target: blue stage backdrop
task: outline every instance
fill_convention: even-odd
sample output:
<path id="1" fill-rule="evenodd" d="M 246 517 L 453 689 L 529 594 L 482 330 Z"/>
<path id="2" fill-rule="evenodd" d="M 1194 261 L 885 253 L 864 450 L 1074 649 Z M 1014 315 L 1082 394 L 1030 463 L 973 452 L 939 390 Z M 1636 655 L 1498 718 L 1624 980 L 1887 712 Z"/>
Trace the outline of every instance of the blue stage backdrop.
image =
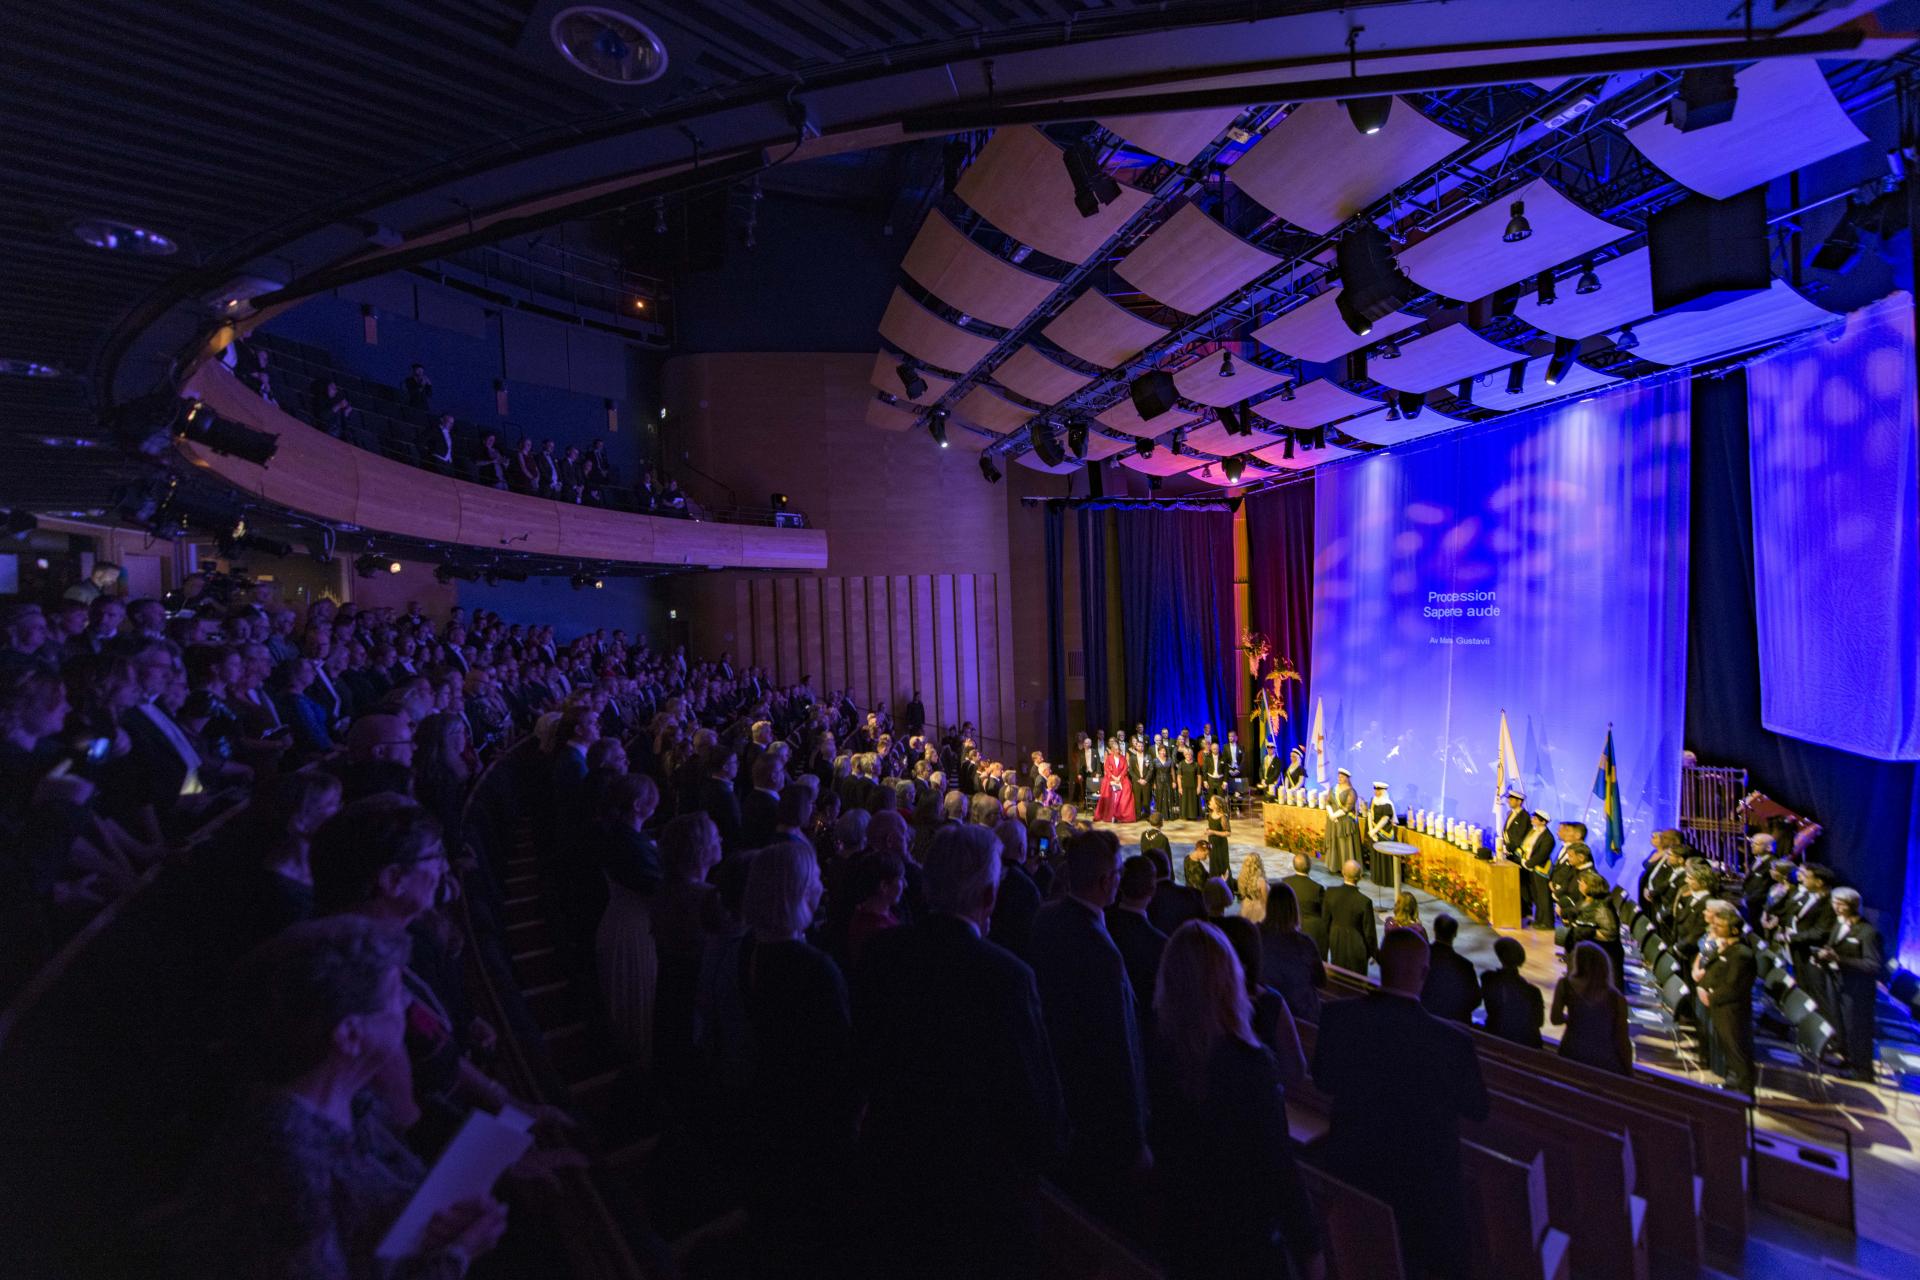
<path id="1" fill-rule="evenodd" d="M 1751 474 L 1762 719 L 1767 729 L 1799 739 L 1885 760 L 1920 760 L 1920 441 L 1917 437 L 1913 299 L 1900 293 L 1850 316 L 1835 341 L 1820 336 L 1753 366 L 1749 373 Z"/>
<path id="2" fill-rule="evenodd" d="M 1315 505 L 1314 702 L 1324 702 L 1327 775 L 1348 766 L 1364 796 L 1372 780 L 1388 781 L 1400 808 L 1424 808 L 1484 826 L 1492 823 L 1499 717 L 1506 710 L 1529 804 L 1557 820 L 1587 818 L 1599 868 L 1618 881 L 1637 865 L 1651 830 L 1676 823 L 1685 696 L 1688 538 L 1688 385 L 1676 377 L 1319 469 Z M 1628 855 L 1609 866 L 1602 806 L 1591 794 L 1609 723 L 1614 729 Z"/>

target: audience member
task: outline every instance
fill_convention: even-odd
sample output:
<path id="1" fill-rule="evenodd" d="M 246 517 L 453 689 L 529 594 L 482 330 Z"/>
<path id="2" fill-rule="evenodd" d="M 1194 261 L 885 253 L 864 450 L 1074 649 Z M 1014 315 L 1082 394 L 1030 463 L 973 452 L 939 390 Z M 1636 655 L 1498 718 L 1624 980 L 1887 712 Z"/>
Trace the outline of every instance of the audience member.
<path id="1" fill-rule="evenodd" d="M 1364 975 L 1379 950 L 1374 903 L 1357 887 L 1363 870 L 1357 861 L 1349 860 L 1341 867 L 1342 883 L 1327 890 L 1323 898 L 1328 931 L 1328 961 L 1334 965 Z"/>
<path id="2" fill-rule="evenodd" d="M 1123 862 L 1115 903 L 1105 912 L 1108 931 L 1121 954 L 1134 994 L 1135 1009 L 1144 1026 L 1149 1020 L 1160 960 L 1167 938 L 1151 921 L 1149 910 L 1158 881 L 1156 869 L 1150 859 L 1136 855 Z"/>
<path id="3" fill-rule="evenodd" d="M 1485 1029 L 1490 1033 L 1517 1044 L 1533 1048 L 1542 1047 L 1541 1028 L 1545 1018 L 1544 998 L 1540 990 L 1521 973 L 1526 960 L 1526 949 L 1516 938 L 1502 937 L 1495 940 L 1493 949 L 1500 967 L 1483 975 L 1480 982 L 1485 1011 Z"/>
<path id="4" fill-rule="evenodd" d="M 1478 976 L 1471 962 L 1457 952 L 1454 946 L 1459 926 L 1457 919 L 1443 911 L 1435 917 L 1429 963 L 1429 973 L 1421 995 L 1422 1005 L 1428 1012 L 1441 1019 L 1470 1024 L 1473 1011 L 1481 1005 L 1482 991 Z"/>
<path id="5" fill-rule="evenodd" d="M 1557 982 L 1549 1015 L 1554 1026 L 1567 1026 L 1558 1046 L 1559 1055 L 1618 1073 L 1631 1074 L 1633 1063 L 1626 999 L 1614 985 L 1611 961 L 1598 943 L 1582 942 L 1572 947 L 1566 975 Z"/>
<path id="6" fill-rule="evenodd" d="M 1295 1017 L 1317 1023 L 1321 1007 L 1321 991 L 1328 983 L 1319 945 L 1299 928 L 1299 912 L 1290 879 L 1269 883 L 1266 914 L 1258 924 L 1261 953 L 1260 974 L 1280 994 Z"/>

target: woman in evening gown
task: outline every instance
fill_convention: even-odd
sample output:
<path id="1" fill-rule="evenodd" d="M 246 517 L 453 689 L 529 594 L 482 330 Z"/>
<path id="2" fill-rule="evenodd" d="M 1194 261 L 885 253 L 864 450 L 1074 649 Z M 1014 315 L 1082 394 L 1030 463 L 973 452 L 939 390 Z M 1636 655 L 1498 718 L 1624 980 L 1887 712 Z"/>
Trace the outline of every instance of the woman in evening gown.
<path id="1" fill-rule="evenodd" d="M 1168 748 L 1163 742 L 1155 750 L 1149 773 L 1152 804 L 1152 819 L 1158 825 L 1179 817 L 1175 805 L 1174 771 Z"/>
<path id="2" fill-rule="evenodd" d="M 1110 742 L 1109 751 L 1105 757 L 1100 789 L 1094 816 L 1097 821 L 1113 823 L 1130 823 L 1136 821 L 1136 803 L 1129 771 L 1124 735 L 1118 735 Z"/>
<path id="3" fill-rule="evenodd" d="M 1229 844 L 1231 826 L 1222 799 L 1216 796 L 1209 802 L 1207 820 L 1210 874 L 1222 877 L 1229 876 L 1230 859 Z"/>
<path id="4" fill-rule="evenodd" d="M 1199 792 L 1200 776 L 1194 753 L 1191 747 L 1182 747 L 1175 767 L 1177 783 L 1180 818 L 1185 821 L 1197 821 L 1201 816 L 1201 804 Z"/>

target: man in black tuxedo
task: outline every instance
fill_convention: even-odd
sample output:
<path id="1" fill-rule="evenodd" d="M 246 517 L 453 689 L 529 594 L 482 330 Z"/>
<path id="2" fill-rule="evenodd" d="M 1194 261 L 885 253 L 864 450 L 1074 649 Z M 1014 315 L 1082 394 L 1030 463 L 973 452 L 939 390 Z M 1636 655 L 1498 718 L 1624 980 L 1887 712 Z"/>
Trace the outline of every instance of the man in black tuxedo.
<path id="1" fill-rule="evenodd" d="M 1376 916 L 1372 901 L 1357 887 L 1362 869 L 1357 861 L 1349 860 L 1342 867 L 1342 884 L 1326 890 L 1323 902 L 1327 924 L 1328 962 L 1364 976 L 1369 963 L 1377 957 L 1379 945 Z"/>
<path id="2" fill-rule="evenodd" d="M 1840 1018 L 1839 1008 L 1825 968 L 1814 957 L 1828 942 L 1836 922 L 1830 896 L 1835 878 L 1831 869 L 1819 864 L 1807 864 L 1801 870 L 1799 878 L 1800 894 L 1786 923 L 1788 946 L 1796 981 L 1807 990 L 1828 1020 L 1838 1025 Z"/>
<path id="3" fill-rule="evenodd" d="M 982 936 L 991 919 L 1002 864 L 998 840 L 982 826 L 949 826 L 936 832 L 924 863 L 924 890 L 929 912 L 913 924 L 874 935 L 868 943 L 851 987 L 855 1051 L 869 1103 L 860 1136 L 871 1180 L 862 1201 L 864 1220 L 873 1225 L 874 1272 L 943 1278 L 1032 1276 L 1039 1250 L 1032 1195 L 1065 1146 L 1065 1111 L 1032 969 Z"/>
<path id="4" fill-rule="evenodd" d="M 1152 830 L 1143 833 L 1141 843 L 1142 855 L 1152 862 L 1158 879 L 1147 908 L 1149 920 L 1155 928 L 1168 935 L 1188 920 L 1206 918 L 1206 909 L 1199 891 L 1171 877 L 1171 850 L 1164 833 Z M 1149 836 L 1158 838 L 1151 845 L 1148 840 Z"/>
<path id="5" fill-rule="evenodd" d="M 1579 874 L 1592 868 L 1591 851 L 1585 842 L 1586 830 L 1583 823 L 1570 821 L 1559 823 L 1558 835 L 1562 843 L 1561 853 L 1549 875 L 1550 888 L 1558 918 L 1562 923 L 1571 923 L 1585 898 L 1578 885 Z"/>
<path id="6" fill-rule="evenodd" d="M 1844 887 L 1832 890 L 1829 903 L 1836 921 L 1824 947 L 1815 953 L 1815 960 L 1827 970 L 1837 1009 L 1848 1072 L 1855 1079 L 1871 1083 L 1874 1079 L 1877 986 L 1884 970 L 1884 955 L 1879 930 L 1860 915 L 1861 897 L 1855 889 Z"/>
<path id="7" fill-rule="evenodd" d="M 1137 1181 L 1152 1164 L 1146 1145 L 1146 1097 L 1145 1066 L 1133 989 L 1123 956 L 1106 927 L 1105 914 L 1117 897 L 1121 874 L 1119 838 L 1107 830 L 1078 833 L 1065 841 L 1067 893 L 1044 905 L 1032 924 L 1031 959 L 1069 1122 L 1069 1146 L 1063 1180 L 1105 1215 L 1124 1222 Z"/>
<path id="8" fill-rule="evenodd" d="M 1409 1275 L 1427 1273 L 1451 1279 L 1469 1274 L 1468 1204 L 1461 1172 L 1459 1122 L 1486 1119 L 1490 1105 L 1469 1033 L 1432 1016 L 1418 1002 L 1428 974 L 1428 945 L 1415 932 L 1395 929 L 1380 945 L 1381 989 L 1362 998 L 1329 1002 L 1322 1011 L 1312 1073 L 1315 1085 L 1332 1099 L 1331 1125 L 1322 1146 L 1326 1167 L 1336 1176 L 1388 1203 L 1395 1213 Z"/>
<path id="9" fill-rule="evenodd" d="M 416 432 L 414 448 L 419 464 L 443 475 L 452 475 L 455 456 L 461 449 L 456 436 L 454 414 L 444 413 L 439 416 L 435 425 L 422 427 Z"/>
<path id="10" fill-rule="evenodd" d="M 1709 866 L 1703 862 L 1685 871 L 1680 895 L 1675 899 L 1673 910 L 1673 949 L 1684 965 L 1690 965 L 1708 934 L 1707 908 L 1712 899 L 1715 877 Z"/>
<path id="11" fill-rule="evenodd" d="M 1151 1009 L 1161 955 L 1168 936 L 1153 924 L 1148 912 L 1158 885 L 1158 873 L 1152 858 L 1136 855 L 1123 863 L 1116 902 L 1105 912 L 1108 931 L 1119 949 L 1134 991 L 1135 1009 L 1143 1027 L 1151 1025 Z"/>
<path id="12" fill-rule="evenodd" d="M 1749 869 L 1741 884 L 1740 895 L 1745 917 L 1750 925 L 1757 926 L 1769 892 L 1772 886 L 1771 869 L 1775 859 L 1776 841 L 1773 835 L 1763 832 L 1749 836 L 1750 854 Z"/>
<path id="13" fill-rule="evenodd" d="M 743 849 L 757 849 L 772 843 L 777 824 L 780 793 L 786 782 L 783 757 L 762 751 L 753 767 L 753 787 L 740 801 L 741 826 L 740 845 Z"/>
<path id="14" fill-rule="evenodd" d="M 1025 867 L 1028 831 L 1011 821 L 1002 823 L 996 831 L 1002 838 L 1002 873 L 989 928 L 991 940 L 1031 964 L 1031 945 L 1034 923 L 1042 905 L 1042 893 Z"/>
<path id="15" fill-rule="evenodd" d="M 1225 744 L 1219 751 L 1220 770 L 1224 776 L 1227 795 L 1237 795 L 1243 790 L 1246 771 L 1246 759 L 1237 737 L 1237 731 L 1229 730 Z"/>
<path id="16" fill-rule="evenodd" d="M 1149 807 L 1151 803 L 1151 783 L 1153 772 L 1153 757 L 1145 747 L 1145 737 L 1136 737 L 1129 747 L 1129 772 L 1134 795 L 1137 818 L 1143 821 L 1149 817 Z"/>
<path id="17" fill-rule="evenodd" d="M 1459 924 L 1452 915 L 1442 912 L 1433 921 L 1433 940 L 1430 950 L 1428 974 L 1421 993 L 1421 1005 L 1434 1017 L 1470 1025 L 1473 1011 L 1481 1005 L 1482 995 L 1479 977 L 1471 962 L 1454 950 Z"/>
<path id="18" fill-rule="evenodd" d="M 697 807 L 708 814 L 715 825 L 724 851 L 730 854 L 746 846 L 741 844 L 742 810 L 735 786 L 738 756 L 731 751 L 716 746 L 711 751 L 706 775 L 700 783 L 697 793 Z"/>
<path id="19" fill-rule="evenodd" d="M 1082 733 L 1073 763 L 1078 791 L 1071 799 L 1083 809 L 1090 813 L 1098 801 L 1100 780 L 1104 766 L 1100 754 L 1095 750 L 1091 737 Z"/>
<path id="20" fill-rule="evenodd" d="M 1525 807 L 1525 793 L 1517 787 L 1511 787 L 1505 797 L 1508 809 L 1500 841 L 1501 849 L 1511 860 L 1520 861 L 1520 849 L 1533 829 L 1531 817 Z"/>
<path id="21" fill-rule="evenodd" d="M 1541 990 L 1523 975 L 1522 970 L 1526 960 L 1526 949 L 1516 938 L 1500 937 L 1494 942 L 1494 953 L 1501 967 L 1483 974 L 1480 980 L 1483 1000 L 1486 1011 L 1485 1028 L 1488 1033 L 1529 1048 L 1542 1048 L 1541 1028 L 1545 1018 L 1544 999 Z"/>
<path id="22" fill-rule="evenodd" d="M 1280 881 L 1292 890 L 1299 908 L 1300 927 L 1313 941 L 1322 959 L 1326 958 L 1328 947 L 1328 928 L 1325 907 L 1325 888 L 1313 879 L 1309 873 L 1311 862 L 1307 855 L 1297 853 L 1292 856 L 1293 873 Z"/>
<path id="23" fill-rule="evenodd" d="M 1532 911 L 1531 926 L 1536 929 L 1552 930 L 1554 923 L 1553 895 L 1550 877 L 1556 843 L 1550 830 L 1547 814 L 1535 810 L 1529 817 L 1530 830 L 1520 845 L 1516 856 L 1522 867 Z"/>

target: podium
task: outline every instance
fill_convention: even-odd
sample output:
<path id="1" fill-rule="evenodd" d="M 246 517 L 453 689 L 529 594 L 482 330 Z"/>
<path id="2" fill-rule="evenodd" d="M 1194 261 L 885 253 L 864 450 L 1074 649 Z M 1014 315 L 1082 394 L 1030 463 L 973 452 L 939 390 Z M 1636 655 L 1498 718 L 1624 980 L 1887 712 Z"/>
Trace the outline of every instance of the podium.
<path id="1" fill-rule="evenodd" d="M 1391 891 L 1396 902 L 1403 889 L 1405 860 L 1419 855 L 1419 851 L 1414 845 L 1396 840 L 1376 840 L 1372 846 L 1373 854 L 1376 859 L 1386 856 L 1391 862 Z M 1376 883 L 1380 880 L 1377 861 L 1374 868 Z"/>

